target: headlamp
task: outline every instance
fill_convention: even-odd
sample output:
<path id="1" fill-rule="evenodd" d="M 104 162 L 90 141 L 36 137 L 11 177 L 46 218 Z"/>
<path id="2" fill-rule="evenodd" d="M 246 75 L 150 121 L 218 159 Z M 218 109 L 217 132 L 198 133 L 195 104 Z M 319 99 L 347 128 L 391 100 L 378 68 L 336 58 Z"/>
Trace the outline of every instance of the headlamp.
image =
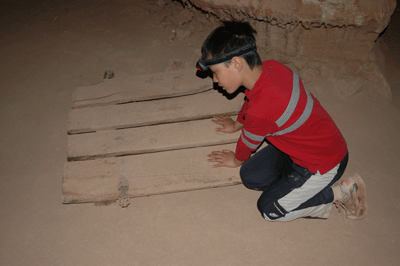
<path id="1" fill-rule="evenodd" d="M 255 43 L 251 43 L 233 51 L 228 53 L 217 56 L 213 58 L 207 59 L 199 59 L 197 63 L 196 68 L 201 71 L 207 71 L 209 67 L 210 66 L 222 63 L 230 60 L 234 57 L 236 56 L 240 56 L 250 52 L 256 51 L 256 45 Z"/>

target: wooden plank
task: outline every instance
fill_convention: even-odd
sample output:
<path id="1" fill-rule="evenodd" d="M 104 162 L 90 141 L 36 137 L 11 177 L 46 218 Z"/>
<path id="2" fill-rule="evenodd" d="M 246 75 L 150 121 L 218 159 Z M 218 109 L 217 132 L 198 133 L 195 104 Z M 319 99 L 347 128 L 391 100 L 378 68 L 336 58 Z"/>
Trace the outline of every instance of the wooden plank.
<path id="1" fill-rule="evenodd" d="M 212 80 L 208 78 L 203 79 L 196 76 L 196 71 L 190 70 L 182 70 L 178 71 L 165 72 L 138 76 L 118 77 L 111 79 L 105 79 L 102 83 L 76 88 L 73 95 L 73 104 L 72 108 L 77 108 L 91 106 L 105 105 L 164 98 L 193 94 L 212 89 L 213 85 Z"/>
<path id="2" fill-rule="evenodd" d="M 177 192 L 233 185 L 241 183 L 239 175 L 239 168 L 212 168 L 212 163 L 207 162 L 207 154 L 214 150 L 228 149 L 235 150 L 235 144 L 229 144 L 209 147 L 196 148 L 136 155 L 113 158 L 98 159 L 90 161 L 67 162 L 64 167 L 62 202 L 67 203 L 99 202 L 104 201 L 113 201 L 117 199 L 118 195 L 118 185 L 121 174 L 121 168 L 122 157 L 124 160 L 124 176 L 129 182 L 129 188 L 128 192 L 130 197 L 136 197 Z"/>
<path id="3" fill-rule="evenodd" d="M 216 90 L 206 92 L 193 95 L 164 99 L 110 106 L 100 106 L 96 107 L 72 109 L 69 114 L 68 129 L 69 134 L 121 128 L 128 128 L 148 125 L 161 124 L 199 119 L 209 118 L 216 114 L 237 114 L 243 103 L 243 96 L 241 95 L 231 100 L 229 100 Z"/>
<path id="4" fill-rule="evenodd" d="M 118 130 L 101 131 L 94 133 L 68 135 L 68 160 L 84 160 L 105 157 L 128 155 L 170 150 L 194 147 L 198 147 L 222 144 L 231 143 L 236 143 L 240 135 L 240 131 L 233 134 L 216 133 L 215 128 L 219 126 L 207 119 L 176 123 L 158 125 Z"/>

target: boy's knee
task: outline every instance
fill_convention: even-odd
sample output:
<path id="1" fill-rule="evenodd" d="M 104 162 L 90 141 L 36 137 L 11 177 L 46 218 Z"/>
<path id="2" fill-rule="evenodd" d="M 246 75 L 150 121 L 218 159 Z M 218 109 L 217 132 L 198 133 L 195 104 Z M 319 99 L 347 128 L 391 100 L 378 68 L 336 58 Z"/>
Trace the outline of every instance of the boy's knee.
<path id="1" fill-rule="evenodd" d="M 246 161 L 241 167 L 239 173 L 241 179 L 243 184 L 244 185 L 248 188 L 252 189 L 253 188 L 249 187 L 249 183 L 250 177 L 249 170 L 248 172 L 246 165 Z"/>
<path id="2" fill-rule="evenodd" d="M 269 183 L 269 178 L 266 178 L 265 174 L 266 173 L 262 174 L 259 172 L 254 170 L 251 164 L 246 164 L 247 161 L 241 166 L 240 171 L 240 175 L 243 185 L 250 189 L 259 190 L 263 190 L 268 187 Z"/>
<path id="3" fill-rule="evenodd" d="M 260 190 L 263 184 L 257 180 L 257 176 L 253 173 L 251 171 L 247 171 L 247 168 L 242 166 L 240 170 L 240 175 L 243 185 L 249 189 Z"/>

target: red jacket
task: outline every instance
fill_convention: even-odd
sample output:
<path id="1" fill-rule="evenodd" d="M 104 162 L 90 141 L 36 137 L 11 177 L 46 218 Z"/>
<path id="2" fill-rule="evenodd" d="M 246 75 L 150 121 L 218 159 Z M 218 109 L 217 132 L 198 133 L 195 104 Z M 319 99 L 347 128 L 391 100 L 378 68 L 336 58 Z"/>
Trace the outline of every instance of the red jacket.
<path id="1" fill-rule="evenodd" d="M 247 98 L 238 116 L 238 121 L 244 125 L 241 136 L 238 141 L 236 149 L 236 158 L 240 161 L 246 161 L 265 138 L 273 145 L 284 153 L 288 154 L 295 163 L 315 173 L 324 174 L 339 164 L 347 153 L 347 145 L 341 133 L 330 116 L 323 108 L 315 97 L 306 90 L 298 76 L 290 69 L 277 61 L 269 60 L 262 63 L 263 72 L 251 91 L 246 90 L 245 94 Z"/>

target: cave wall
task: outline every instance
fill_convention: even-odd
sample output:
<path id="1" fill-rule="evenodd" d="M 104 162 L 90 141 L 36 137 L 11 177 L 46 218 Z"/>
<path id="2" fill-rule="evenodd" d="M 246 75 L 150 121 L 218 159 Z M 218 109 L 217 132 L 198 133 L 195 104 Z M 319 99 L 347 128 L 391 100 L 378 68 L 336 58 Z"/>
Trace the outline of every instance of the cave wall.
<path id="1" fill-rule="evenodd" d="M 396 0 L 258 0 L 185 0 L 181 2 L 190 8 L 197 8 L 221 21 L 248 21 L 257 31 L 257 45 L 261 56 L 266 59 L 274 59 L 287 64 L 292 63 L 307 82 L 314 75 L 321 74 L 321 66 L 329 67 L 332 78 L 341 79 L 353 79 L 365 75 L 381 93 L 390 98 L 391 96 L 390 88 L 383 75 L 383 70 L 379 68 L 382 64 L 378 62 L 379 60 L 375 45 L 380 33 L 387 27 L 396 5 Z M 352 88 L 341 88 L 342 93 L 350 95 L 366 84 L 360 84 Z"/>

